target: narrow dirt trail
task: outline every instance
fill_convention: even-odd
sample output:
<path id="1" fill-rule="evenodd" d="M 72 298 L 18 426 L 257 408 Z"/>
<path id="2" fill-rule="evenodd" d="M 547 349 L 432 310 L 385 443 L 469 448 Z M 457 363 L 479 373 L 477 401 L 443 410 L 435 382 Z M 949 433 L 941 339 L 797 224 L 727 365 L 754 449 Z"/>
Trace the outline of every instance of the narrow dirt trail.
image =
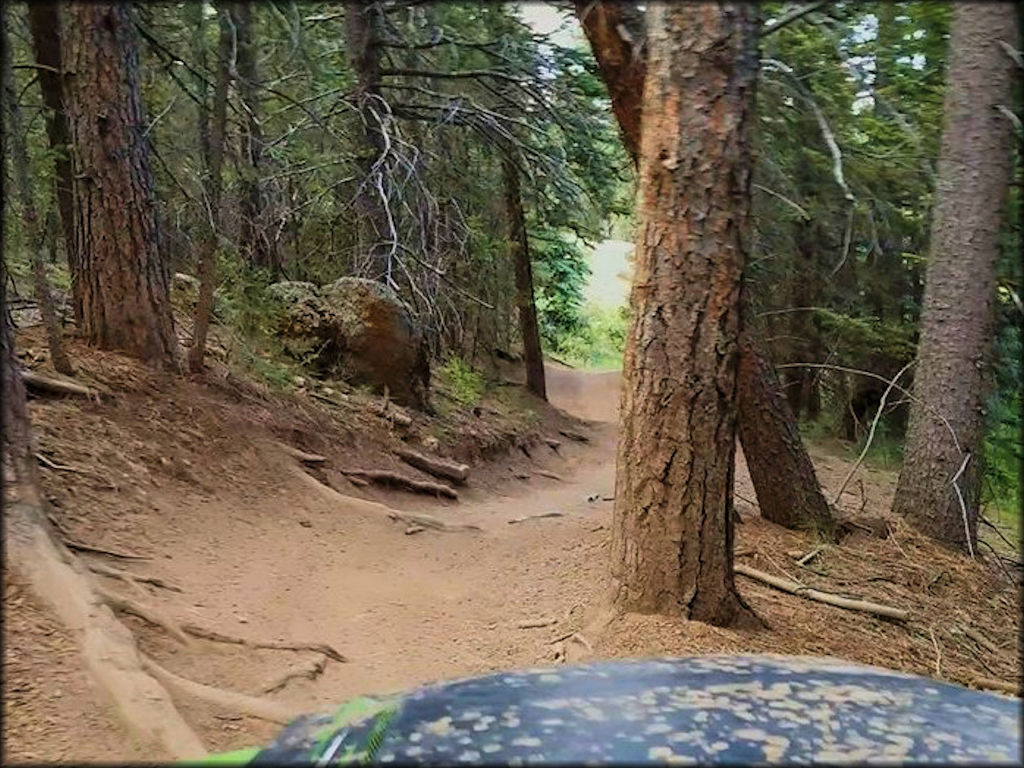
<path id="1" fill-rule="evenodd" d="M 614 485 L 615 433 L 620 374 L 581 372 L 553 366 L 548 369 L 549 396 L 553 405 L 591 422 L 588 444 L 565 439 L 558 451 L 533 452 L 532 465 L 559 475 L 559 480 L 531 473 L 530 479 L 472 482 L 455 506 L 395 492 L 382 496 L 401 511 L 426 513 L 448 522 L 477 524 L 479 531 L 405 533 L 406 526 L 387 519 L 387 507 L 319 488 L 285 468 L 269 473 L 279 479 L 275 485 L 255 477 L 251 499 L 175 499 L 178 515 L 160 515 L 168 530 L 150 532 L 165 542 L 166 554 L 148 569 L 185 590 L 162 602 L 174 617 L 220 631 L 255 638 L 328 642 L 350 658 L 346 664 L 331 663 L 317 680 L 292 682 L 273 698 L 306 711 L 321 710 L 357 694 L 395 691 L 423 683 L 494 670 L 551 663 L 556 650 L 555 639 L 581 626 L 583 610 L 599 595 L 607 562 L 607 533 Z M 169 639 L 149 632 L 146 648 L 179 675 L 251 693 L 287 669 L 290 658 L 271 652 L 237 654 L 228 646 L 203 643 L 203 653 L 180 652 Z M 220 723 L 199 703 L 196 710 L 182 709 L 215 748 L 238 744 L 240 733 L 210 733 Z M 245 733 L 258 738 L 275 728 L 246 718 Z M 564 516 L 508 523 L 517 517 L 554 511 Z M 552 621 L 545 627 L 521 628 L 530 621 Z"/>

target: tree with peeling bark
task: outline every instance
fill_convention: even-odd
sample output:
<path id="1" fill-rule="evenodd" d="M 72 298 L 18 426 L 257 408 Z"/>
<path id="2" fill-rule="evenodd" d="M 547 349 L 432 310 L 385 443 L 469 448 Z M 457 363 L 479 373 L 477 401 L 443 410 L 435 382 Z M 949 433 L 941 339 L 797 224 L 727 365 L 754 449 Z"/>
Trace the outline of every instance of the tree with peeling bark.
<path id="1" fill-rule="evenodd" d="M 749 614 L 734 586 L 732 513 L 741 281 L 750 235 L 751 124 L 758 67 L 758 12 L 753 4 L 658 4 L 649 10 L 648 60 L 644 87 L 638 213 L 641 234 L 637 252 L 632 298 L 633 318 L 626 345 L 612 545 L 615 601 L 619 609 L 675 615 L 727 626 Z"/>
<path id="2" fill-rule="evenodd" d="M 131 10 L 128 4 L 81 3 L 68 6 L 69 25 L 64 64 L 69 73 L 66 96 L 73 151 L 76 216 L 76 252 L 81 258 L 83 315 L 82 333 L 89 342 L 101 348 L 121 350 L 155 365 L 177 368 L 179 356 L 169 298 L 170 268 L 160 250 L 145 120 L 139 92 L 138 56 Z"/>
<path id="3" fill-rule="evenodd" d="M 1018 9 L 1011 3 L 965 3 L 955 6 L 950 45 L 950 57 L 930 254 L 926 272 L 920 336 L 904 461 L 893 504 L 894 511 L 943 544 L 972 553 L 976 544 L 983 464 L 984 406 L 989 387 L 988 376 L 996 294 L 996 269 L 1000 248 L 1000 230 L 1012 165 L 1013 125 L 1001 109 L 1011 102 L 1015 64 L 1004 48 L 1015 50 L 1020 46 Z"/>
<path id="4" fill-rule="evenodd" d="M 739 411 L 741 441 L 757 495 L 762 517 L 788 527 L 813 527 L 828 537 L 833 528 L 831 511 L 818 483 L 791 410 L 787 407 L 778 379 L 751 339 L 745 339 L 739 354 L 755 356 L 739 366 L 739 397 L 754 401 L 743 403 Z M 631 4 L 577 0 L 576 10 L 608 87 L 625 146 L 635 162 L 639 161 L 643 116 L 641 96 L 644 92 L 649 48 L 644 13 Z"/>

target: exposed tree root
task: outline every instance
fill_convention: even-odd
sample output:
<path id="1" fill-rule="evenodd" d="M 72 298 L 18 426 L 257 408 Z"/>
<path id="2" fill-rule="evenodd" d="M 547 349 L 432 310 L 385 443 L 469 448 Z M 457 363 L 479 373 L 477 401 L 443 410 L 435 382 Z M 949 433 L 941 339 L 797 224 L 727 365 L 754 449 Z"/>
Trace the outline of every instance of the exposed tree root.
<path id="1" fill-rule="evenodd" d="M 145 669 L 165 686 L 180 692 L 236 712 L 279 724 L 287 724 L 303 713 L 276 702 L 199 683 L 179 676 L 167 670 L 145 655 L 139 654 Z"/>
<path id="2" fill-rule="evenodd" d="M 542 619 L 522 621 L 517 624 L 517 628 L 522 629 L 542 628 L 554 625 L 558 623 L 558 618 L 548 618 L 546 619 Z"/>
<path id="3" fill-rule="evenodd" d="M 565 513 L 554 511 L 529 515 L 511 519 L 506 522 L 509 524 L 515 524 L 534 519 L 563 517 Z"/>
<path id="4" fill-rule="evenodd" d="M 308 680 L 314 680 L 320 676 L 325 670 L 328 658 L 323 656 L 302 668 L 290 671 L 275 682 L 263 689 L 262 693 L 267 694 L 274 693 L 283 689 L 293 680 L 307 679 Z"/>
<path id="5" fill-rule="evenodd" d="M 311 454 L 284 443 L 279 442 L 275 444 L 287 454 L 301 462 L 309 464 L 319 464 L 326 462 L 326 457 L 316 454 Z"/>
<path id="6" fill-rule="evenodd" d="M 768 574 L 743 564 L 734 564 L 734 571 L 782 590 L 801 597 L 845 609 L 865 612 L 906 622 L 910 615 L 908 611 L 901 609 L 865 601 L 846 598 L 807 587 L 799 583 Z"/>
<path id="7" fill-rule="evenodd" d="M 71 550 L 99 554 L 126 560 L 134 560 L 145 561 L 152 560 L 152 557 L 106 549 L 67 539 L 62 540 L 64 546 Z"/>
<path id="8" fill-rule="evenodd" d="M 446 532 L 466 531 L 473 530 L 478 531 L 482 530 L 480 527 L 472 524 L 449 524 L 429 515 L 399 512 L 395 510 L 391 510 L 388 514 L 391 519 L 401 521 L 411 525 L 416 525 L 435 530 Z"/>
<path id="9" fill-rule="evenodd" d="M 130 583 L 145 583 L 150 584 L 156 587 L 180 593 L 184 593 L 182 589 L 157 577 L 136 575 L 125 571 L 113 568 L 97 563 L 86 563 L 86 567 L 92 572 L 118 579 Z"/>
<path id="10" fill-rule="evenodd" d="M 580 442 L 589 443 L 590 441 L 589 437 L 579 433 L 568 430 L 559 429 L 558 432 L 565 437 L 576 442 Z"/>
<path id="11" fill-rule="evenodd" d="M 413 479 L 394 472 L 383 470 L 341 469 L 342 474 L 356 477 L 386 486 L 395 486 L 420 493 L 439 495 L 458 500 L 458 493 L 448 485 Z"/>
<path id="12" fill-rule="evenodd" d="M 399 448 L 394 451 L 401 459 L 412 466 L 435 476 L 447 479 L 461 485 L 467 481 L 470 469 L 468 465 L 452 462 L 436 457 L 427 456 L 406 448 Z"/>
<path id="13" fill-rule="evenodd" d="M 534 469 L 535 473 L 541 476 L 546 477 L 550 479 L 558 481 L 562 481 L 563 479 L 560 475 L 546 470 L 540 469 Z"/>
<path id="14" fill-rule="evenodd" d="M 239 645 L 255 649 L 285 650 L 292 651 L 309 651 L 319 653 L 332 660 L 342 663 L 347 662 L 347 658 L 330 645 L 318 643 L 294 643 L 282 641 L 255 641 L 210 630 L 191 624 L 182 624 L 181 629 L 184 633 L 199 638 L 221 643 Z"/>
<path id="15" fill-rule="evenodd" d="M 22 372 L 22 378 L 27 388 L 38 393 L 62 395 L 70 395 L 90 397 L 98 393 L 88 387 L 73 381 L 46 376 L 24 368 Z"/>
<path id="16" fill-rule="evenodd" d="M 1021 697 L 1021 685 L 990 678 L 977 677 L 970 680 L 970 684 L 975 687 L 998 691 L 1005 694 Z"/>
<path id="17" fill-rule="evenodd" d="M 192 646 L 192 642 L 179 625 L 157 609 L 150 606 L 146 606 L 130 598 L 113 593 L 97 585 L 94 590 L 110 608 L 117 611 L 134 615 L 153 625 L 161 628 L 188 648 Z"/>
<path id="18" fill-rule="evenodd" d="M 144 670 L 133 635 L 127 627 L 116 619 L 84 565 L 61 545 L 37 506 L 22 501 L 6 508 L 8 553 L 10 561 L 26 578 L 34 592 L 54 609 L 60 620 L 76 635 L 85 666 L 102 691 L 110 698 L 124 724 L 139 741 L 178 760 L 202 758 L 207 753 L 200 739 L 180 715 L 167 691 Z"/>

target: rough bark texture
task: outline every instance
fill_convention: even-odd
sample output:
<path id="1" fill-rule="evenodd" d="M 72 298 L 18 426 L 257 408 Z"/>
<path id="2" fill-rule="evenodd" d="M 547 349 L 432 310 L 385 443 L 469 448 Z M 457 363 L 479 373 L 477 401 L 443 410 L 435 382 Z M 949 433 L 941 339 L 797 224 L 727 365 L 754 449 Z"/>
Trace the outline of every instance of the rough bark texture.
<path id="1" fill-rule="evenodd" d="M 14 81 L 10 46 L 4 18 L 0 43 L 3 49 L 3 86 L 8 118 L 5 149 L 9 150 L 18 202 L 18 215 L 22 221 L 24 239 L 23 246 L 28 252 L 32 269 L 33 287 L 35 296 L 46 332 L 51 362 L 59 373 L 71 375 L 73 370 L 64 348 L 61 326 L 56 313 L 46 269 L 49 233 L 41 221 L 36 207 L 34 192 L 30 178 L 28 146 Z"/>
<path id="2" fill-rule="evenodd" d="M 590 43 L 602 77 L 612 98 L 613 111 L 619 124 L 626 148 L 637 163 L 641 134 L 641 100 L 647 68 L 645 51 L 648 50 L 645 13 L 629 2 L 612 2 L 597 0 L 576 0 L 576 11 Z M 782 401 L 781 388 L 777 379 L 760 378 L 741 385 L 740 390 L 754 395 L 758 401 L 758 410 Z M 795 464 L 774 466 L 773 472 L 776 477 L 792 478 L 792 482 L 806 481 L 807 476 L 800 471 L 800 465 L 810 461 L 801 440 L 795 449 L 801 460 Z M 791 413 L 776 412 L 771 420 L 773 425 L 786 425 L 785 432 L 774 437 L 773 442 L 784 445 L 797 428 Z M 763 499 L 758 495 L 759 505 L 765 517 L 781 519 L 789 515 L 785 510 L 771 509 L 772 498 Z M 814 486 L 803 488 L 800 495 L 807 498 L 822 494 L 815 480 Z M 765 466 L 791 456 L 789 451 L 763 458 Z M 756 365 L 740 366 L 740 376 L 756 369 Z M 770 391 L 759 388 L 774 383 L 775 389 Z M 753 458 L 745 451 L 748 462 Z M 754 454 L 754 462 L 762 459 Z M 740 419 L 744 418 L 742 409 Z"/>
<path id="3" fill-rule="evenodd" d="M 527 390 L 546 400 L 546 387 L 541 343 L 537 318 L 530 254 L 520 187 L 519 172 L 513 161 L 507 157 L 503 157 L 502 164 L 506 198 L 506 207 L 516 286 L 518 314 L 523 345 Z"/>
<path id="4" fill-rule="evenodd" d="M 28 4 L 29 24 L 36 62 L 43 68 L 38 73 L 44 103 L 48 110 L 46 125 L 49 146 L 54 155 L 57 200 L 62 232 L 71 281 L 73 316 L 79 327 L 82 321 L 81 277 L 80 262 L 75 250 L 75 235 L 72 168 L 70 149 L 70 135 L 63 97 L 61 22 L 57 4 L 53 2 L 33 2 Z"/>
<path id="5" fill-rule="evenodd" d="M 215 90 L 213 109 L 213 124 L 209 134 L 209 154 L 204 158 L 206 165 L 206 197 L 208 208 L 204 217 L 207 229 L 200 251 L 199 270 L 200 286 L 193 327 L 193 343 L 188 355 L 188 367 L 191 372 L 198 373 L 203 370 L 207 335 L 212 312 L 216 277 L 216 263 L 221 217 L 222 163 L 225 134 L 228 90 L 231 78 L 233 39 L 231 25 L 221 9 L 218 60 L 218 77 Z"/>
<path id="6" fill-rule="evenodd" d="M 73 151 L 76 228 L 76 250 L 82 261 L 83 335 L 100 348 L 118 349 L 155 364 L 176 367 L 177 349 L 169 300 L 169 268 L 160 251 L 144 116 L 138 88 L 138 55 L 129 5 L 78 3 L 68 6 L 69 29 L 65 49 L 68 76 L 67 103 Z"/>
<path id="7" fill-rule="evenodd" d="M 834 539 L 835 529 L 831 512 L 818 484 L 811 461 L 803 447 L 795 420 L 781 391 L 774 367 L 759 355 L 748 335 L 744 333 L 741 342 L 739 383 L 740 433 L 741 444 L 763 517 L 785 527 L 813 529 L 826 539 Z M 781 467 L 786 474 L 778 474 Z"/>
<path id="8" fill-rule="evenodd" d="M 757 73 L 757 10 L 754 5 L 728 4 L 658 4 L 651 7 L 648 67 L 643 98 L 644 129 L 640 157 L 639 217 L 642 223 L 632 295 L 633 317 L 626 347 L 612 542 L 612 563 L 616 605 L 623 610 L 664 613 L 727 626 L 745 610 L 734 586 L 732 509 L 736 416 L 736 385 L 742 273 L 750 236 L 751 117 Z"/>
<path id="9" fill-rule="evenodd" d="M 641 126 L 641 109 L 646 67 L 645 43 L 646 35 L 644 13 L 631 3 L 603 2 L 592 0 L 575 0 L 576 13 L 595 54 L 600 74 L 610 94 L 612 106 L 626 148 L 636 164 L 639 155 Z"/>
<path id="10" fill-rule="evenodd" d="M 355 98 L 361 113 L 367 152 L 360 158 L 360 168 L 366 181 L 364 189 L 359 196 L 359 206 L 369 225 L 371 244 L 369 259 L 371 277 L 394 287 L 389 246 L 393 239 L 386 206 L 388 179 L 382 168 L 384 157 L 386 153 L 384 104 L 381 98 L 381 11 L 378 3 L 365 3 L 349 1 L 346 6 L 346 42 L 351 65 L 355 71 L 357 79 Z"/>
<path id="11" fill-rule="evenodd" d="M 259 81 L 251 2 L 233 3 L 230 12 L 235 26 L 237 42 L 237 65 L 239 93 L 246 115 L 246 119 L 242 140 L 242 159 L 245 165 L 241 172 L 242 181 L 240 247 L 252 264 L 267 269 L 274 280 L 279 279 L 281 272 L 280 254 L 276 239 L 269 235 L 266 218 L 267 201 L 262 176 L 264 172 L 264 140 L 260 121 L 262 112 L 259 94 Z"/>
<path id="12" fill-rule="evenodd" d="M 994 106 L 1011 104 L 1014 63 L 997 41 L 1019 48 L 1019 20 L 1013 3 L 964 3 L 955 5 L 950 45 L 951 54 L 933 219 L 913 392 L 919 401 L 912 403 L 902 469 L 894 501 L 894 510 L 930 536 L 954 548 L 973 548 L 978 520 L 984 419 L 983 407 L 987 393 L 986 358 L 992 339 L 999 233 L 1011 169 L 1012 125 Z M 963 498 L 963 509 L 952 481 L 968 457 L 968 462 L 957 483 Z M 956 435 L 956 441 L 935 413 L 943 415 Z"/>

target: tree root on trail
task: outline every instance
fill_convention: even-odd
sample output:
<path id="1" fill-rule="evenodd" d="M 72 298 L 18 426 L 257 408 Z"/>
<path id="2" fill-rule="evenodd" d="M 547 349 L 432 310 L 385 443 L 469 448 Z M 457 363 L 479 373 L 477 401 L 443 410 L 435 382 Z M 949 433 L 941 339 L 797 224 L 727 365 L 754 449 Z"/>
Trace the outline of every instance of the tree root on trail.
<path id="1" fill-rule="evenodd" d="M 509 524 L 515 524 L 534 519 L 565 517 L 564 513 L 555 511 L 548 512 L 528 515 L 511 519 L 506 522 Z"/>
<path id="2" fill-rule="evenodd" d="M 97 563 L 86 563 L 86 567 L 92 572 L 118 579 L 130 583 L 146 583 L 156 587 L 179 593 L 183 593 L 182 589 L 157 577 L 136 575 L 125 571 L 113 568 Z"/>
<path id="3" fill-rule="evenodd" d="M 267 694 L 274 693 L 283 689 L 293 680 L 305 679 L 310 680 L 314 680 L 320 676 L 325 670 L 328 659 L 326 656 L 322 656 L 312 663 L 302 668 L 290 671 L 275 682 L 265 687 L 262 691 L 263 694 Z"/>
<path id="4" fill-rule="evenodd" d="M 317 464 L 326 462 L 326 457 L 318 454 L 311 454 L 284 443 L 279 442 L 275 444 L 287 454 L 301 462 L 311 464 Z"/>
<path id="5" fill-rule="evenodd" d="M 294 643 L 283 641 L 255 641 L 210 630 L 191 624 L 182 624 L 181 628 L 183 632 L 189 635 L 214 642 L 244 646 L 255 649 L 299 651 L 309 651 L 321 654 L 330 659 L 341 663 L 348 662 L 347 658 L 331 646 L 327 644 L 317 643 Z"/>
<path id="6" fill-rule="evenodd" d="M 163 615 L 158 609 L 143 605 L 130 598 L 115 594 L 97 585 L 94 589 L 97 594 L 112 610 L 133 615 L 153 625 L 161 628 L 181 643 L 187 647 L 192 647 L 192 642 L 179 625 L 171 619 Z"/>
<path id="7" fill-rule="evenodd" d="M 102 548 L 68 539 L 63 539 L 61 543 L 68 549 L 76 551 L 87 552 L 104 555 L 120 559 L 145 561 L 152 560 L 152 557 Z"/>
<path id="8" fill-rule="evenodd" d="M 517 624 L 517 628 L 522 629 L 542 628 L 554 625 L 558 623 L 558 618 L 548 618 L 546 619 L 541 619 L 522 621 Z"/>
<path id="9" fill-rule="evenodd" d="M 541 469 L 535 469 L 534 472 L 539 475 L 554 480 L 559 481 L 563 481 L 562 477 L 556 473 Z"/>
<path id="10" fill-rule="evenodd" d="M 397 456 L 410 465 L 435 476 L 447 479 L 461 485 L 467 481 L 469 473 L 469 466 L 435 457 L 428 456 L 406 448 L 399 448 L 394 450 Z"/>
<path id="11" fill-rule="evenodd" d="M 467 531 L 471 530 L 478 531 L 482 530 L 480 527 L 472 524 L 449 524 L 429 515 L 399 512 L 395 510 L 391 510 L 388 514 L 389 518 L 412 525 L 416 525 L 435 530 L 445 532 Z"/>
<path id="12" fill-rule="evenodd" d="M 783 591 L 808 599 L 848 610 L 861 611 L 901 621 L 909 620 L 910 615 L 908 611 L 902 609 L 861 600 L 850 599 L 811 588 L 795 582 L 768 574 L 743 564 L 734 564 L 734 572 L 765 583 Z"/>
<path id="13" fill-rule="evenodd" d="M 568 430 L 559 429 L 558 432 L 565 437 L 577 442 L 589 443 L 590 441 L 589 437 L 579 433 Z"/>
<path id="14" fill-rule="evenodd" d="M 383 470 L 341 469 L 342 474 L 356 477 L 386 486 L 395 486 L 420 493 L 440 495 L 457 500 L 459 494 L 449 486 L 443 484 L 413 479 L 394 472 Z"/>
<path id="15" fill-rule="evenodd" d="M 165 686 L 207 702 L 250 716 L 283 725 L 287 724 L 303 713 L 273 701 L 199 683 L 179 676 L 167 670 L 145 655 L 139 654 L 144 668 Z"/>
<path id="16" fill-rule="evenodd" d="M 21 377 L 28 389 L 38 393 L 62 395 L 71 395 L 89 397 L 96 395 L 96 391 L 74 381 L 47 376 L 28 369 L 22 369 Z"/>

